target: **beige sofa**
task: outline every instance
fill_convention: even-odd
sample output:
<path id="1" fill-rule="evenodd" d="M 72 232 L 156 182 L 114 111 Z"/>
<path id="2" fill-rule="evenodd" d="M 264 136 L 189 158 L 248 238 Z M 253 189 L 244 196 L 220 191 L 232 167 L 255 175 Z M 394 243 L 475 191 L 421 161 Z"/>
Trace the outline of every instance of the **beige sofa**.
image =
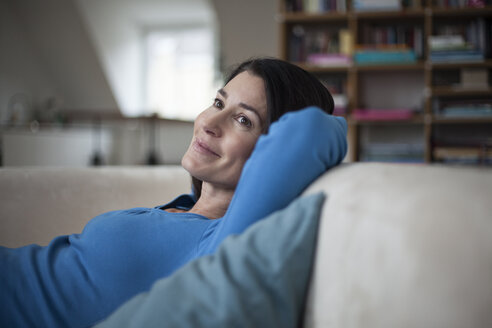
<path id="1" fill-rule="evenodd" d="M 492 169 L 486 169 L 419 165 L 358 163 L 342 165 L 328 172 L 312 184 L 305 193 L 322 190 L 327 194 L 320 225 L 313 274 L 309 289 L 304 327 L 492 327 Z M 45 169 L 37 168 L 15 169 L 0 169 L 0 244 L 14 247 L 33 242 L 46 244 L 56 235 L 80 232 L 90 218 L 104 211 L 139 206 L 153 206 L 167 202 L 178 194 L 189 191 L 189 176 L 179 167 L 131 168 Z"/>
<path id="2" fill-rule="evenodd" d="M 135 167 L 68 168 L 0 168 L 0 245 L 12 247 L 16 247 L 31 243 L 46 245 L 56 236 L 81 232 L 88 221 L 97 215 L 109 211 L 137 207 L 150 207 L 167 203 L 179 194 L 190 192 L 190 178 L 186 171 L 179 166 L 151 167 Z"/>

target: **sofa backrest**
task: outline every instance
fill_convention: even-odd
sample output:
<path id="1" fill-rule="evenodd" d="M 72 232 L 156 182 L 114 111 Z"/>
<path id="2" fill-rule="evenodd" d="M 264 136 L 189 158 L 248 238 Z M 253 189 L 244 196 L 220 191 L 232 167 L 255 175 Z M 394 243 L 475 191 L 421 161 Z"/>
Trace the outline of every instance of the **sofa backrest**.
<path id="1" fill-rule="evenodd" d="M 387 327 L 492 327 L 492 169 L 486 168 L 447 167 L 432 165 L 376 164 L 358 163 L 337 167 L 316 181 L 306 193 L 322 190 L 327 194 L 320 223 L 313 275 L 310 285 L 305 317 L 305 327 L 362 327 L 366 328 Z"/>
<path id="2" fill-rule="evenodd" d="M 95 216 L 108 211 L 136 207 L 152 207 L 167 203 L 180 194 L 190 192 L 191 180 L 187 172 L 179 166 L 159 166 L 155 167 L 112 167 L 88 168 L 0 168 L 0 246 L 17 247 L 32 243 L 45 245 L 58 235 L 80 233 L 87 222 Z"/>

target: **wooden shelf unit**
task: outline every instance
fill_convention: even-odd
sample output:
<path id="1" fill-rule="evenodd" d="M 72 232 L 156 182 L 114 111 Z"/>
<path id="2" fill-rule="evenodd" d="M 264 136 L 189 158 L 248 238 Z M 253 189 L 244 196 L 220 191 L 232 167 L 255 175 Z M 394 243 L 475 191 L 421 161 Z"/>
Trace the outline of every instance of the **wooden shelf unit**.
<path id="1" fill-rule="evenodd" d="M 432 0 L 413 0 L 413 7 L 389 11 L 357 11 L 353 9 L 351 0 L 347 0 L 346 9 L 341 12 L 327 12 L 311 13 L 286 11 L 286 0 L 278 0 L 279 8 L 278 20 L 280 33 L 279 41 L 279 58 L 290 61 L 290 38 L 296 26 L 331 30 L 341 28 L 349 30 L 352 37 L 354 47 L 362 43 L 361 36 L 364 25 L 374 23 L 392 25 L 406 24 L 419 27 L 422 31 L 423 54 L 415 63 L 387 64 L 358 64 L 354 62 L 343 66 L 319 66 L 310 63 L 297 61 L 293 62 L 316 75 L 345 74 L 347 85 L 346 95 L 348 103 L 346 117 L 349 124 L 349 139 L 351 143 L 350 161 L 358 161 L 361 147 L 360 129 L 369 127 L 376 129 L 381 126 L 393 126 L 410 125 L 420 127 L 423 132 L 424 153 L 422 158 L 426 162 L 441 161 L 443 152 L 434 150 L 435 128 L 444 125 L 457 125 L 464 128 L 472 128 L 476 125 L 485 125 L 490 127 L 487 137 L 488 147 L 492 146 L 492 116 L 455 118 L 442 116 L 437 113 L 435 107 L 436 100 L 447 99 L 464 100 L 476 97 L 483 99 L 492 107 L 492 64 L 491 51 L 489 50 L 483 61 L 445 62 L 432 62 L 428 43 L 429 37 L 435 35 L 436 26 L 450 22 L 458 24 L 482 17 L 487 23 L 491 34 L 492 6 L 481 8 L 447 8 L 434 6 Z M 351 114 L 354 109 L 363 108 L 360 97 L 362 75 L 379 74 L 391 73 L 398 72 L 398 74 L 418 74 L 424 80 L 421 91 L 423 100 L 420 110 L 412 119 L 391 121 L 370 121 L 354 119 Z M 462 88 L 454 86 L 433 85 L 433 79 L 438 72 L 453 71 L 458 72 L 464 68 L 488 70 L 489 79 L 488 88 Z M 492 35 L 488 35 L 486 42 L 491 43 Z M 388 91 L 391 92 L 393 85 L 388 85 Z"/>

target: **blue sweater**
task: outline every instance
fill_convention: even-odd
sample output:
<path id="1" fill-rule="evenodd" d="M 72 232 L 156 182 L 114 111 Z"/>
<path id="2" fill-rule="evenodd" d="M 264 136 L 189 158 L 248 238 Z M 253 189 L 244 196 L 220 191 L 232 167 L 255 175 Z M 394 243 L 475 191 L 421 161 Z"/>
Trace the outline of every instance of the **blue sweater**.
<path id="1" fill-rule="evenodd" d="M 286 114 L 270 127 L 269 133 L 260 137 L 250 158 L 246 163 L 231 203 L 224 217 L 214 220 L 193 213 L 171 213 L 164 210 L 171 207 L 189 209 L 195 204 L 192 195 L 179 196 L 169 204 L 152 208 L 138 208 L 109 212 L 96 217 L 88 223 L 81 234 L 57 237 L 47 246 L 30 245 L 15 249 L 0 247 L 0 327 L 88 327 L 106 317 L 132 296 L 149 289 L 156 280 L 167 276 L 186 263 L 200 256 L 212 253 L 228 235 L 241 233 L 252 224 L 273 212 L 284 207 L 296 197 L 314 180 L 329 168 L 341 162 L 347 152 L 345 119 L 327 115 L 317 108 L 310 108 Z"/>

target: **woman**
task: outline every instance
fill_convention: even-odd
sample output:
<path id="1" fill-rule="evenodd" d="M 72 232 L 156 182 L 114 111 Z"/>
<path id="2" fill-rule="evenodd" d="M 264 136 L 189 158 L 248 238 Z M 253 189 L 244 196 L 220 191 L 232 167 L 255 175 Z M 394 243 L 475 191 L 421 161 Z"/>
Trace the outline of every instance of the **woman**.
<path id="1" fill-rule="evenodd" d="M 194 194 L 180 196 L 168 204 L 152 208 L 137 208 L 106 213 L 91 220 L 80 234 L 55 238 L 47 247 L 32 245 L 16 249 L 0 248 L 0 326 L 85 327 L 103 319 L 129 298 L 151 287 L 153 282 L 170 274 L 187 262 L 202 255 L 212 253 L 227 236 L 242 232 L 250 225 L 276 210 L 284 207 L 303 191 L 306 186 L 327 169 L 341 162 L 346 152 L 346 125 L 345 120 L 328 115 L 333 111 L 333 98 L 315 77 L 295 66 L 279 60 L 266 58 L 247 61 L 234 70 L 210 107 L 200 114 L 196 120 L 192 142 L 182 161 L 182 165 L 193 176 Z"/>

